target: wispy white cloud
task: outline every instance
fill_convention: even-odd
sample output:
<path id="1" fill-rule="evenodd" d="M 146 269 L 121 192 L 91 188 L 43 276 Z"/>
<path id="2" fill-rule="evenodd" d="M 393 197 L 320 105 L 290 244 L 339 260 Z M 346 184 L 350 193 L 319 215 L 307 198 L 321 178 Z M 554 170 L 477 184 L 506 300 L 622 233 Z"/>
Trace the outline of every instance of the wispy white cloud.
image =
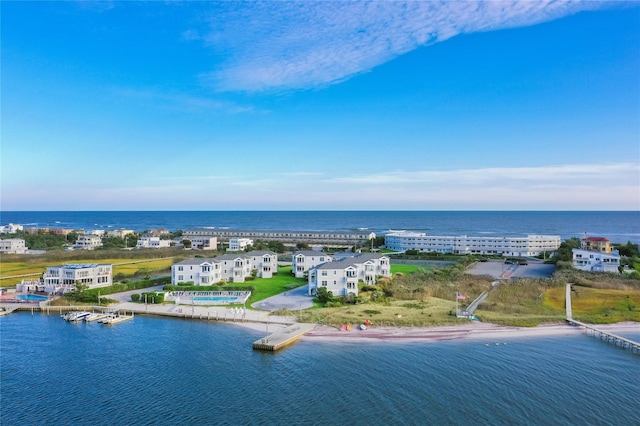
<path id="1" fill-rule="evenodd" d="M 398 56 L 420 47 L 443 41 L 460 34 L 530 25 L 555 19 L 585 10 L 603 7 L 607 2 L 566 0 L 522 1 L 437 1 L 281 2 L 225 2 L 208 19 L 209 28 L 205 30 L 189 30 L 184 33 L 185 39 L 202 38 L 209 47 L 222 54 L 223 62 L 214 70 L 202 77 L 219 91 L 243 91 L 247 92 L 309 88 L 333 84 L 369 70 Z"/>

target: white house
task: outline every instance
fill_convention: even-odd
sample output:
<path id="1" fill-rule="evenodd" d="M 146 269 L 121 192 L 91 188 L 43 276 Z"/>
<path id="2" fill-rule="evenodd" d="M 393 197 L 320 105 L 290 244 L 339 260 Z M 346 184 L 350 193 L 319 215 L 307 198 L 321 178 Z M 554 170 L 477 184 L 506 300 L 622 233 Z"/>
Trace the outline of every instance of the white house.
<path id="1" fill-rule="evenodd" d="M 108 237 L 117 238 L 122 238 L 124 239 L 127 235 L 134 234 L 134 230 L 122 229 L 118 229 L 116 230 L 109 230 L 105 233 Z"/>
<path id="2" fill-rule="evenodd" d="M 0 252 L 10 254 L 21 254 L 26 253 L 28 249 L 25 244 L 25 239 L 16 238 L 14 239 L 4 239 L 0 240 Z"/>
<path id="3" fill-rule="evenodd" d="M 104 287 L 112 285 L 112 264 L 66 264 L 64 265 L 47 267 L 45 273 L 40 281 L 24 281 L 18 286 L 18 291 L 36 291 L 55 294 L 64 293 L 75 290 L 78 282 L 90 288 L 95 288 Z"/>
<path id="4" fill-rule="evenodd" d="M 416 250 L 423 252 L 431 252 L 461 254 L 498 255 L 509 256 L 535 256 L 558 249 L 561 242 L 560 236 L 537 235 L 529 235 L 525 237 L 471 236 L 430 236 L 423 233 L 404 231 L 394 231 L 385 235 L 385 246 L 389 249 L 397 251 Z"/>
<path id="5" fill-rule="evenodd" d="M 239 238 L 235 237 L 237 238 L 230 238 L 229 241 L 229 247 L 226 251 L 242 251 L 248 246 L 254 245 L 253 244 L 253 240 L 248 238 Z"/>
<path id="6" fill-rule="evenodd" d="M 308 274 L 308 295 L 315 295 L 319 287 L 324 287 L 335 296 L 340 296 L 350 294 L 358 295 L 358 284 L 360 280 L 366 284 L 374 285 L 377 281 L 378 277 L 387 277 L 391 276 L 390 267 L 390 260 L 388 256 L 381 254 L 363 254 L 345 258 L 341 260 L 323 263 L 310 270 Z"/>
<path id="7" fill-rule="evenodd" d="M 192 245 L 192 248 L 202 250 L 217 250 L 217 237 L 199 236 L 189 237 Z"/>
<path id="8" fill-rule="evenodd" d="M 192 282 L 196 285 L 203 286 L 210 286 L 222 281 L 221 268 L 220 263 L 216 262 L 211 258 L 195 258 L 188 259 L 172 265 L 172 284 L 175 285 L 186 282 Z"/>
<path id="9" fill-rule="evenodd" d="M 84 235 L 79 235 L 77 240 L 73 248 L 78 249 L 83 249 L 92 250 L 103 245 L 100 236 L 94 235 Z"/>
<path id="10" fill-rule="evenodd" d="M 321 252 L 308 250 L 304 250 L 295 252 L 292 258 L 292 274 L 298 278 L 303 278 L 307 274 L 309 270 L 323 263 L 332 261 L 333 259 L 330 255 Z"/>
<path id="11" fill-rule="evenodd" d="M 1 226 L 0 227 L 0 234 L 5 234 L 3 233 L 12 234 L 18 232 L 16 231 L 21 231 L 23 230 L 23 226 L 10 223 L 9 224 Z"/>
<path id="12" fill-rule="evenodd" d="M 170 247 L 170 240 L 163 240 L 158 237 L 148 236 L 143 236 L 137 241 L 136 248 L 140 249 L 143 248 L 155 248 L 153 249 L 161 248 Z"/>
<path id="13" fill-rule="evenodd" d="M 604 253 L 599 251 L 595 251 L 580 249 L 572 249 L 573 257 L 573 267 L 580 270 L 619 273 L 620 257 L 616 249 L 612 253 Z"/>
<path id="14" fill-rule="evenodd" d="M 261 250 L 259 251 L 252 251 L 245 254 L 247 256 L 251 258 L 251 263 L 252 269 L 257 271 L 257 276 L 261 278 L 272 278 L 274 273 L 277 273 L 278 259 L 277 253 L 270 251 Z"/>

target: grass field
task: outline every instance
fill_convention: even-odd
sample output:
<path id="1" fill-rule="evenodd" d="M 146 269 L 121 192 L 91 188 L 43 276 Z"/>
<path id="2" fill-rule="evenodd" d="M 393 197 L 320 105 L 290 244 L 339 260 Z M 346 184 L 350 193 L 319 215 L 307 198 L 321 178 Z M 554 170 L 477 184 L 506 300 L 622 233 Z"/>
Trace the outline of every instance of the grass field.
<path id="1" fill-rule="evenodd" d="M 573 317 L 578 320 L 589 323 L 611 323 L 625 321 L 635 321 L 640 322 L 640 290 L 625 290 L 590 288 L 573 285 L 571 297 Z M 559 287 L 548 290 L 545 294 L 545 304 L 550 307 L 563 313 L 565 312 L 565 287 Z"/>
<path id="2" fill-rule="evenodd" d="M 359 324 L 368 319 L 375 325 L 412 326 L 427 326 L 464 323 L 469 320 L 457 318 L 451 314 L 455 309 L 455 302 L 434 298 L 429 298 L 423 301 L 392 301 L 382 304 L 372 303 L 344 306 L 336 308 L 310 309 L 302 313 L 302 320 L 334 326 L 339 326 L 346 323 Z"/>
<path id="3" fill-rule="evenodd" d="M 399 273 L 409 274 L 419 269 L 422 269 L 423 267 L 417 265 L 401 264 L 391 264 L 390 266 L 392 274 Z"/>

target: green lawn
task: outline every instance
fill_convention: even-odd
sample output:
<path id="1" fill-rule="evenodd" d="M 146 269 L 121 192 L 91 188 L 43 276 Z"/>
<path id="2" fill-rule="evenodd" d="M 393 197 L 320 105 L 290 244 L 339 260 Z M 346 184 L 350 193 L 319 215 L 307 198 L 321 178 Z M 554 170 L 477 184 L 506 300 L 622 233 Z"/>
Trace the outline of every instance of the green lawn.
<path id="1" fill-rule="evenodd" d="M 255 280 L 244 283 L 244 285 L 250 285 L 256 289 L 248 300 L 246 305 L 249 306 L 253 303 L 263 300 L 267 298 L 284 292 L 288 290 L 302 286 L 308 283 L 305 279 L 294 277 L 291 273 L 291 266 L 278 267 L 278 274 L 273 276 L 272 278 L 256 278 Z"/>
<path id="2" fill-rule="evenodd" d="M 391 264 L 391 274 L 400 273 L 408 274 L 413 272 L 424 267 L 416 265 L 402 264 Z"/>

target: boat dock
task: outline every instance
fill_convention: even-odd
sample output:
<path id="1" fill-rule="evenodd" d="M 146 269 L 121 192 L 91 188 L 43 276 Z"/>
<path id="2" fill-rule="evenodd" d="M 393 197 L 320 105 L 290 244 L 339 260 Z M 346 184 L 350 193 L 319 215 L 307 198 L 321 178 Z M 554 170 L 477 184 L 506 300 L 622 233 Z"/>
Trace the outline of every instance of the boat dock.
<path id="1" fill-rule="evenodd" d="M 297 323 L 287 327 L 282 330 L 267 336 L 254 342 L 253 345 L 253 350 L 272 351 L 277 351 L 296 342 L 301 336 L 315 328 L 316 324 L 301 323 Z"/>

